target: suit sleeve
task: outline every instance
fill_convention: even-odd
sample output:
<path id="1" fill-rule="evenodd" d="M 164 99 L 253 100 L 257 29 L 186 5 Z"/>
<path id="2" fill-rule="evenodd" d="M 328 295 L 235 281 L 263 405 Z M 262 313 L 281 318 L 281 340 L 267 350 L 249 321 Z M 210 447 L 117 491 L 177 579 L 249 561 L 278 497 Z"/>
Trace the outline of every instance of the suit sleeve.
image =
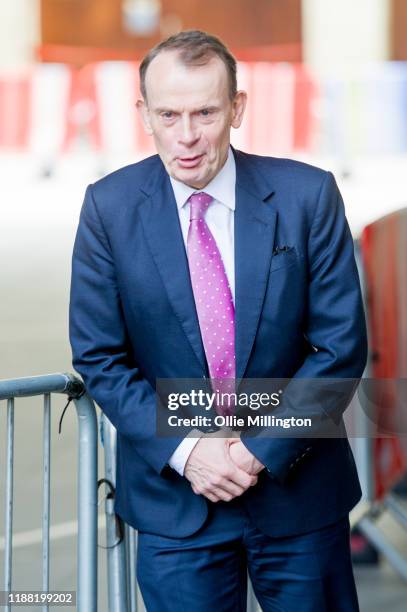
<path id="1" fill-rule="evenodd" d="M 134 443 L 135 449 L 158 473 L 162 472 L 172 454 L 182 438 L 157 438 L 156 433 L 156 398 L 154 389 L 141 373 L 131 356 L 130 344 L 126 328 L 110 245 L 97 208 L 90 185 L 85 195 L 73 251 L 70 302 L 70 339 L 73 356 L 73 366 L 82 377 L 89 393 L 107 416 L 119 433 L 127 437 Z"/>
<path id="2" fill-rule="evenodd" d="M 313 411 L 317 421 L 323 422 L 324 418 L 339 420 L 351 397 L 345 402 L 337 402 L 334 394 L 323 402 L 313 396 L 312 379 L 346 379 L 350 381 L 361 378 L 366 362 L 367 348 L 365 320 L 359 280 L 354 255 L 353 241 L 345 216 L 343 201 L 333 176 L 329 171 L 323 179 L 316 208 L 309 232 L 308 251 L 309 280 L 308 289 L 308 308 L 304 333 L 315 351 L 308 355 L 292 379 L 310 379 L 311 385 L 303 385 L 304 393 L 299 398 L 295 416 L 300 416 L 301 405 Z M 270 474 L 283 484 L 292 468 L 311 451 L 314 440 L 307 438 L 271 437 L 269 433 L 264 435 L 256 436 L 242 435 L 242 442 L 266 467 Z"/>

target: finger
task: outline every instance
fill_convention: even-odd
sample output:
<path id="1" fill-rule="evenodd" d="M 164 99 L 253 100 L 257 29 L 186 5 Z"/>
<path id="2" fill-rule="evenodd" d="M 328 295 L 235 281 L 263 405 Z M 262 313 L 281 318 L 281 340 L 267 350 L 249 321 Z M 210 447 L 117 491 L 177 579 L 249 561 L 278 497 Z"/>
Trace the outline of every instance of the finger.
<path id="1" fill-rule="evenodd" d="M 209 493 L 210 494 L 216 498 L 217 498 L 217 501 L 223 501 L 228 502 L 232 500 L 232 499 L 237 496 L 228 491 L 228 490 L 218 486 L 211 489 Z"/>
<path id="2" fill-rule="evenodd" d="M 241 487 L 245 490 L 257 482 L 257 475 L 247 473 L 231 460 L 231 471 L 229 475 L 229 479 L 233 481 L 236 484 Z"/>
<path id="3" fill-rule="evenodd" d="M 221 493 L 227 497 L 226 501 L 230 501 L 230 496 L 233 498 L 242 495 L 246 489 L 243 487 L 226 478 L 224 478 L 221 482 L 214 487 L 213 491 L 216 491 L 216 494 L 220 495 Z"/>
<path id="4" fill-rule="evenodd" d="M 241 495 L 245 490 L 245 489 L 228 478 L 226 469 L 223 474 L 215 473 L 210 474 L 200 486 L 199 489 L 205 496 L 208 493 L 215 495 L 228 502 L 232 498 Z"/>
<path id="5" fill-rule="evenodd" d="M 192 489 L 195 494 L 197 495 L 201 495 L 207 498 L 212 502 L 216 502 L 220 501 L 220 500 L 219 496 L 215 494 L 215 492 L 208 488 L 204 490 L 203 490 L 199 488 L 194 485 L 192 485 Z"/>
<path id="6" fill-rule="evenodd" d="M 212 501 L 216 502 L 221 500 L 227 502 L 243 494 L 247 489 L 243 487 L 237 485 L 231 481 L 226 479 L 219 484 L 208 485 L 203 493 L 203 495 Z M 252 477 L 250 486 L 254 486 L 257 482 L 257 475 Z"/>
<path id="7" fill-rule="evenodd" d="M 229 501 L 233 498 L 242 494 L 245 489 L 237 485 L 228 479 L 217 474 L 212 474 L 210 477 L 200 483 L 195 483 L 191 485 L 194 493 L 203 495 L 207 497 L 210 495 L 217 498 L 210 501 L 219 501 L 220 499 L 224 501 Z"/>
<path id="8" fill-rule="evenodd" d="M 231 461 L 229 461 L 227 467 L 220 475 L 218 474 L 214 475 L 210 482 L 208 484 L 211 489 L 218 488 L 231 495 L 234 497 L 241 495 L 251 486 L 257 482 L 257 476 L 250 474 L 248 474 L 237 466 Z"/>
<path id="9" fill-rule="evenodd" d="M 203 496 L 205 497 L 211 501 L 211 502 L 216 503 L 220 501 L 220 499 L 218 496 L 208 492 L 208 493 Z"/>

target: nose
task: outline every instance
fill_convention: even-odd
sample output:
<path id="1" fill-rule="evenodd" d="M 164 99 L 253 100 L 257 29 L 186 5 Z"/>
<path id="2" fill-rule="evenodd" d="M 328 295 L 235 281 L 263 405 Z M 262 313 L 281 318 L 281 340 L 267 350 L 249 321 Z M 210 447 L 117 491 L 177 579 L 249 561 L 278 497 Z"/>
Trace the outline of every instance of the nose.
<path id="1" fill-rule="evenodd" d="M 190 117 L 189 116 L 185 116 L 182 118 L 181 129 L 179 136 L 179 143 L 189 147 L 196 143 L 199 139 L 199 134 Z"/>

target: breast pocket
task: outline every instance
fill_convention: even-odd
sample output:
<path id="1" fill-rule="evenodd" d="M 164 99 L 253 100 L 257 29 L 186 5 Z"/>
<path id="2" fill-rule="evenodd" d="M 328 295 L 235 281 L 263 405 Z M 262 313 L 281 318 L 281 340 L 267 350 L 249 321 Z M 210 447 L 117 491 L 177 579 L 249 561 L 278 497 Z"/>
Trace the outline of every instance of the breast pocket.
<path id="1" fill-rule="evenodd" d="M 303 256 L 298 254 L 294 247 L 289 247 L 285 250 L 283 250 L 273 254 L 271 261 L 270 274 L 282 268 L 287 268 L 294 265 L 298 265 Z"/>

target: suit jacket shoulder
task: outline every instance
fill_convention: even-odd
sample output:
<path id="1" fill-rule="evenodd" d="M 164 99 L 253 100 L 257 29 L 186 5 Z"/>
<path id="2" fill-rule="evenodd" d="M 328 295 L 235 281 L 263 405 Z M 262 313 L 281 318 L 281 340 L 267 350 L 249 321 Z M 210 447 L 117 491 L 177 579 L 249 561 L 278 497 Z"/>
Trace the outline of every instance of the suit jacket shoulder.
<path id="1" fill-rule="evenodd" d="M 137 202 L 144 200 L 147 194 L 153 192 L 155 188 L 159 186 L 160 181 L 165 175 L 164 167 L 158 154 L 156 154 L 133 164 L 128 165 L 118 169 L 99 179 L 91 185 L 92 194 L 99 212 L 103 217 L 107 214 L 108 218 L 113 210 L 116 215 L 120 211 L 120 207 L 127 206 L 130 202 L 137 205 Z"/>
<path id="2" fill-rule="evenodd" d="M 300 161 L 293 159 L 259 155 L 248 153 L 238 150 L 234 150 L 237 159 L 241 159 L 257 168 L 257 170 L 266 174 L 273 173 L 273 176 L 284 178 L 291 176 L 304 180 L 319 180 L 326 175 L 327 171 L 319 167 Z"/>
<path id="3" fill-rule="evenodd" d="M 333 201 L 340 194 L 335 179 L 331 172 L 309 164 L 291 159 L 263 156 L 245 153 L 241 151 L 235 151 L 237 171 L 237 181 L 239 185 L 250 190 L 256 189 L 258 194 L 273 194 L 273 208 L 285 217 L 298 216 L 309 226 L 313 219 L 319 204 L 330 206 Z"/>
<path id="4" fill-rule="evenodd" d="M 303 162 L 292 159 L 258 155 L 245 153 L 241 151 L 236 151 L 236 159 L 239 167 L 239 160 L 244 165 L 249 167 L 255 172 L 262 174 L 264 178 L 274 189 L 283 185 L 285 189 L 290 183 L 294 188 L 298 187 L 319 188 L 330 172 L 316 166 Z"/>

